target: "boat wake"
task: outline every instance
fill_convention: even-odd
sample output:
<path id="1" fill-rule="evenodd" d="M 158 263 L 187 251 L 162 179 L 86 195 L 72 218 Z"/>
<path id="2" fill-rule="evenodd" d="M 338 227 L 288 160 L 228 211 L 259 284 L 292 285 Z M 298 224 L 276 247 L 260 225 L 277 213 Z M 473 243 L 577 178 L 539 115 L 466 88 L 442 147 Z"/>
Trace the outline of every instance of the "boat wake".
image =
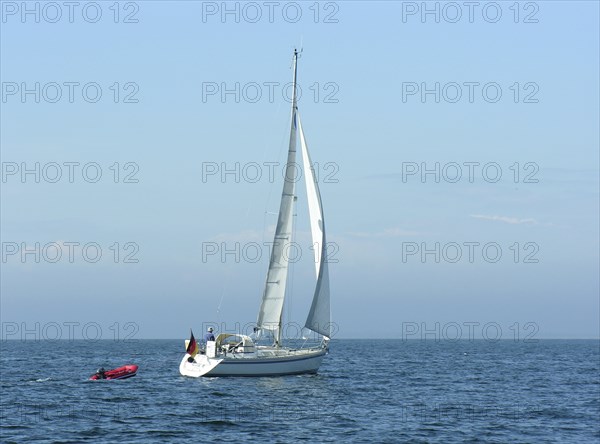
<path id="1" fill-rule="evenodd" d="M 31 379 L 27 381 L 29 382 L 35 382 L 39 383 L 42 382 L 46 382 L 52 380 L 51 376 L 46 378 Z"/>

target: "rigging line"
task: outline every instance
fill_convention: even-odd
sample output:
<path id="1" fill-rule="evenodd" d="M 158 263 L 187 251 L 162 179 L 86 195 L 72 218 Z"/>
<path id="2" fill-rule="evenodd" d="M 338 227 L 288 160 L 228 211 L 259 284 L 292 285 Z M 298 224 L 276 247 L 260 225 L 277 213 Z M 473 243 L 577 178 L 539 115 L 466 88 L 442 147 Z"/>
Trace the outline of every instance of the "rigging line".
<path id="1" fill-rule="evenodd" d="M 287 322 L 290 322 L 292 318 L 292 310 L 293 294 L 294 286 L 295 264 L 298 258 L 296 256 L 290 264 L 289 277 L 290 282 L 287 288 L 288 295 L 285 299 L 287 303 Z M 292 236 L 291 234 L 292 241 L 290 244 L 296 239 L 297 225 L 297 215 L 296 204 L 294 207 L 292 214 L 294 218 L 292 228 Z M 288 255 L 290 254 L 288 247 Z"/>
<path id="2" fill-rule="evenodd" d="M 225 277 L 221 284 L 221 291 L 219 303 L 216 309 L 216 321 L 218 324 L 221 320 L 221 308 L 224 300 L 227 293 L 227 283 L 231 281 L 232 269 L 232 265 L 230 262 L 226 267 Z"/>
<path id="3" fill-rule="evenodd" d="M 285 142 L 289 135 L 290 122 L 287 126 L 283 126 L 280 142 L 277 146 L 279 147 L 278 154 L 277 163 L 279 166 L 282 154 L 283 153 L 287 154 L 289 147 Z M 276 109 L 274 113 L 271 118 L 273 125 L 270 127 L 274 128 L 278 117 L 282 115 L 280 112 L 282 105 L 282 101 L 278 100 Z M 269 188 L 269 194 L 267 198 L 267 205 L 268 205 L 273 187 L 274 180 Z M 265 144 L 265 148 L 263 154 L 263 159 L 265 158 L 267 148 Z M 293 57 L 292 62 L 289 69 L 293 69 Z M 283 94 L 282 95 L 282 99 L 284 99 Z"/>
<path id="4" fill-rule="evenodd" d="M 271 198 L 275 184 L 276 180 L 279 176 L 278 171 L 281 164 L 281 159 L 283 153 L 287 154 L 289 147 L 285 142 L 289 135 L 289 126 L 283 126 L 283 127 L 279 143 L 277 145 L 278 148 L 277 153 L 277 160 L 274 179 L 273 181 L 270 181 L 270 185 L 265 205 L 265 212 L 267 211 Z M 266 152 L 267 148 L 265 144 L 263 156 L 263 166 L 264 164 L 264 160 L 266 157 Z M 281 102 L 278 102 L 277 110 L 276 112 L 278 115 L 281 108 Z M 276 120 L 273 118 L 274 122 Z"/>
<path id="5" fill-rule="evenodd" d="M 274 180 L 270 182 L 268 194 L 265 203 L 263 216 L 262 239 L 261 245 L 264 246 L 266 242 L 267 228 L 268 223 L 267 220 L 268 215 L 273 215 L 278 216 L 278 211 L 276 212 L 268 211 L 271 199 L 276 182 L 279 186 L 279 181 L 278 181 L 281 162 L 282 155 L 288 153 L 289 147 L 285 140 L 289 138 L 289 134 L 291 122 L 289 122 L 282 127 L 280 140 L 278 144 L 276 169 Z M 281 108 L 281 102 L 278 102 L 277 110 L 272 119 L 275 120 L 275 116 L 279 115 L 279 111 Z M 266 153 L 267 147 L 266 144 L 262 158 L 266 158 Z M 269 249 L 267 257 L 270 258 L 272 251 Z M 259 300 L 262 300 L 262 292 L 260 292 Z M 257 274 L 258 279 L 260 275 Z"/>
<path id="6" fill-rule="evenodd" d="M 277 101 L 277 106 L 270 118 L 270 123 L 267 127 L 273 128 L 276 126 L 277 118 L 280 114 L 281 107 L 282 105 L 281 101 Z M 263 148 L 261 157 L 262 162 L 262 166 L 265 166 L 265 162 L 269 145 L 267 143 L 263 143 Z M 244 218 L 247 219 L 250 209 L 253 205 L 254 200 L 252 197 L 248 202 L 248 204 Z M 272 193 L 273 185 L 274 180 L 270 185 L 267 197 L 267 202 L 265 205 L 265 212 L 269 201 Z M 278 146 L 282 146 L 285 136 L 285 131 L 282 135 L 281 141 Z M 281 148 L 279 150 L 278 164 L 281 157 Z M 263 234 L 264 232 L 264 220 L 263 222 Z M 264 237 L 263 240 L 264 243 Z"/>
<path id="7" fill-rule="evenodd" d="M 225 283 L 223 283 L 221 290 L 221 297 L 218 306 L 216 310 L 217 317 L 217 321 L 219 321 L 220 312 L 223 300 L 224 300 L 224 296 L 225 290 L 224 292 Z"/>
<path id="8" fill-rule="evenodd" d="M 275 126 L 273 122 L 277 121 L 276 120 L 276 116 L 278 115 L 281 108 L 281 102 L 278 102 L 276 109 L 270 119 L 272 124 L 268 126 L 272 128 Z M 263 149 L 261 157 L 261 164 L 259 165 L 265 166 L 268 147 L 268 143 L 263 143 Z M 248 204 L 245 215 L 246 220 L 249 214 L 251 206 L 253 206 L 254 198 L 248 199 Z M 269 185 L 269 189 L 268 200 L 270 197 L 273 186 L 272 182 L 270 187 Z M 285 137 L 285 135 L 281 138 Z M 264 177 L 264 175 L 260 177 Z"/>

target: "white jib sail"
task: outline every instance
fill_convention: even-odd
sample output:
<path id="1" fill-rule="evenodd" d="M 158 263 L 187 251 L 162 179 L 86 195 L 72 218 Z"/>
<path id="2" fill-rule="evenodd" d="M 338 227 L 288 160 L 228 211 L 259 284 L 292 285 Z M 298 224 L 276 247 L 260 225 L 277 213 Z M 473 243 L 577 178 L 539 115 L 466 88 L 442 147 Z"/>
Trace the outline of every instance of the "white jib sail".
<path id="1" fill-rule="evenodd" d="M 273 331 L 276 341 L 280 341 L 281 320 L 287 281 L 290 249 L 292 238 L 294 203 L 295 198 L 296 166 L 297 113 L 296 84 L 296 64 L 297 54 L 294 56 L 294 72 L 292 110 L 292 116 L 289 147 L 283 189 L 278 218 L 263 297 L 258 316 L 257 325 L 261 329 Z"/>
<path id="2" fill-rule="evenodd" d="M 306 187 L 312 238 L 315 259 L 316 275 L 316 285 L 312 303 L 305 327 L 327 337 L 331 336 L 330 303 L 330 295 L 327 250 L 323 212 L 320 194 L 317 180 L 311 167 L 311 162 L 299 114 L 297 115 L 303 163 L 303 169 Z"/>

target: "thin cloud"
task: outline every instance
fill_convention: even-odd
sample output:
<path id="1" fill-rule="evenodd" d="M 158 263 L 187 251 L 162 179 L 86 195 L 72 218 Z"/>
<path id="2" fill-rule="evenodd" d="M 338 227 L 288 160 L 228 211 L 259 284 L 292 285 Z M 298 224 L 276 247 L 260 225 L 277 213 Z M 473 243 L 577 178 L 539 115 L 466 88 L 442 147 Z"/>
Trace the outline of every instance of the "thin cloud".
<path id="1" fill-rule="evenodd" d="M 387 238 L 402 237 L 415 236 L 420 234 L 419 232 L 407 230 L 402 229 L 397 227 L 392 227 L 394 228 L 389 228 L 382 231 L 376 232 L 351 232 L 347 234 L 355 237 L 366 238 Z"/>
<path id="2" fill-rule="evenodd" d="M 516 224 L 527 224 L 536 225 L 539 223 L 535 219 L 531 218 L 527 218 L 521 219 L 513 217 L 502 216 L 492 215 L 485 215 L 475 214 L 469 216 L 473 218 L 486 220 L 497 221 L 515 225 Z"/>

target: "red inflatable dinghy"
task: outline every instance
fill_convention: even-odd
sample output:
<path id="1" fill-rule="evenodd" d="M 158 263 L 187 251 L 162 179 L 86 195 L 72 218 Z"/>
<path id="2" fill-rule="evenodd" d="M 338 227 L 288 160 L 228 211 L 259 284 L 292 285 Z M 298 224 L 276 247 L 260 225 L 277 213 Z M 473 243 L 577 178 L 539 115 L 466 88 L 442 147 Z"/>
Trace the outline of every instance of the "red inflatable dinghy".
<path id="1" fill-rule="evenodd" d="M 99 369 L 95 374 L 90 377 L 90 380 L 109 379 L 107 380 L 118 379 L 124 379 L 135 376 L 138 369 L 137 365 L 130 364 L 115 369 L 109 370 Z"/>

